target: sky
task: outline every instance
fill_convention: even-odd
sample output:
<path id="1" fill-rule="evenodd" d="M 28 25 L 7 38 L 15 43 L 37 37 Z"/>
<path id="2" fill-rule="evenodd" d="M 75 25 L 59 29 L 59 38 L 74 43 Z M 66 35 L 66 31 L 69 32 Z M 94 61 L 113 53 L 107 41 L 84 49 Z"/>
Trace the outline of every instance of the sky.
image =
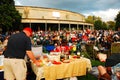
<path id="1" fill-rule="evenodd" d="M 120 0 L 13 0 L 15 1 L 15 5 L 22 6 L 32 6 L 41 7 L 50 8 L 54 8 L 59 9 L 66 10 L 79 13 L 84 15 L 86 17 L 90 15 L 90 16 L 94 16 L 101 17 L 103 21 L 115 21 L 113 20 L 117 17 L 116 16 L 120 10 Z"/>

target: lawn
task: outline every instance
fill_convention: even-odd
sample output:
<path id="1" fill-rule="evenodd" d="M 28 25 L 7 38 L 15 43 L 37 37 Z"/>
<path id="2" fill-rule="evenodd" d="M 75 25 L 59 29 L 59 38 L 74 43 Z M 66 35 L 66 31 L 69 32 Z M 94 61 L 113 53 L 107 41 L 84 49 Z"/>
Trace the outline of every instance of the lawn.
<path id="1" fill-rule="evenodd" d="M 98 80 L 96 77 L 88 73 L 86 76 L 78 76 L 77 79 L 80 80 Z"/>

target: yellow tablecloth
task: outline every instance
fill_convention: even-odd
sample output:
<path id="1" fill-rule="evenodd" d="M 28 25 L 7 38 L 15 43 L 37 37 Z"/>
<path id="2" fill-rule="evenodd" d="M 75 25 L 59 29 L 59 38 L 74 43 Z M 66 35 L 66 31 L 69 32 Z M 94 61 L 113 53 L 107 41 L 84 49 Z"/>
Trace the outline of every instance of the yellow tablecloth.
<path id="1" fill-rule="evenodd" d="M 81 59 L 76 59 L 74 60 L 69 63 L 64 63 L 57 65 L 59 64 L 55 65 L 53 65 L 47 66 L 49 65 L 45 65 L 42 67 L 38 67 L 32 63 L 31 64 L 33 70 L 36 75 L 36 80 L 40 80 L 43 76 L 45 79 L 46 80 L 53 80 L 65 78 L 77 76 L 81 76 L 86 75 L 86 71 L 89 70 L 91 70 L 92 69 L 90 60 L 86 58 L 79 58 Z"/>

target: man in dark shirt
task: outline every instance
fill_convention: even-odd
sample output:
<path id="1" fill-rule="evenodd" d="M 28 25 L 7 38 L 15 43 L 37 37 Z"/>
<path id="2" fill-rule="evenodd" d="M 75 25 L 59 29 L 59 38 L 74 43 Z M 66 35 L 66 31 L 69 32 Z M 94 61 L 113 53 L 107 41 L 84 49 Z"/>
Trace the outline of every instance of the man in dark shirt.
<path id="1" fill-rule="evenodd" d="M 30 59 L 38 66 L 40 66 L 40 62 L 37 60 L 36 59 L 34 56 L 32 51 L 31 50 L 31 42 L 30 37 L 32 34 L 32 29 L 28 27 L 27 27 L 25 28 L 24 28 L 22 32 L 11 35 L 9 39 L 7 44 L 7 48 L 4 52 L 5 59 L 4 60 L 4 79 L 9 80 L 26 80 L 26 75 L 27 69 L 25 59 L 24 60 L 26 53 Z"/>

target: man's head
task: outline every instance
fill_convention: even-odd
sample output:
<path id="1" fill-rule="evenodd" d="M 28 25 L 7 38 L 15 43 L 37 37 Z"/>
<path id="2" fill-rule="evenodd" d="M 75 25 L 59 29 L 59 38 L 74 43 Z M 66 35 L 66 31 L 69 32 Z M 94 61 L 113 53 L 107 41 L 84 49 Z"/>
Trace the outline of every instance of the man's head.
<path id="1" fill-rule="evenodd" d="M 28 37 L 32 36 L 32 29 L 30 27 L 26 27 L 23 29 L 23 33 L 24 31 Z"/>

